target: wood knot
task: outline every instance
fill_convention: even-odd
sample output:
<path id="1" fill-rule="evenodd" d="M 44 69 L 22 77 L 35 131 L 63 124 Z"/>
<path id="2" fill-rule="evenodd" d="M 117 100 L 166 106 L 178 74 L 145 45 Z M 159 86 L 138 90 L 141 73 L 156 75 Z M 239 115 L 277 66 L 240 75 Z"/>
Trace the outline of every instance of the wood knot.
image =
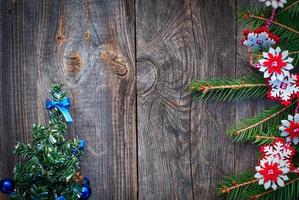
<path id="1" fill-rule="evenodd" d="M 56 36 L 56 41 L 57 45 L 60 45 L 58 46 L 62 45 L 65 39 L 65 36 L 60 34 Z"/>
<path id="2" fill-rule="evenodd" d="M 105 51 L 101 53 L 100 57 L 103 62 L 110 67 L 110 70 L 115 74 L 122 76 L 126 75 L 128 71 L 127 66 L 124 60 L 122 59 L 112 52 L 108 51 Z"/>
<path id="3" fill-rule="evenodd" d="M 152 62 L 148 61 L 141 61 L 143 62 L 138 62 L 137 73 L 137 94 L 140 95 L 144 94 L 151 90 L 156 83 L 157 79 L 157 71 L 155 66 Z"/>
<path id="4" fill-rule="evenodd" d="M 61 16 L 59 21 L 59 25 L 58 30 L 56 36 L 56 41 L 57 45 L 60 45 L 58 46 L 62 45 L 66 38 L 65 33 L 66 22 L 66 18 L 65 16 Z"/>
<path id="5" fill-rule="evenodd" d="M 78 52 L 72 52 L 68 55 L 67 60 L 67 71 L 70 73 L 75 74 L 80 72 L 82 68 L 83 64 L 83 62 L 81 56 Z"/>
<path id="6" fill-rule="evenodd" d="M 88 31 L 87 31 L 83 33 L 83 38 L 85 41 L 89 40 L 90 36 L 90 32 Z"/>

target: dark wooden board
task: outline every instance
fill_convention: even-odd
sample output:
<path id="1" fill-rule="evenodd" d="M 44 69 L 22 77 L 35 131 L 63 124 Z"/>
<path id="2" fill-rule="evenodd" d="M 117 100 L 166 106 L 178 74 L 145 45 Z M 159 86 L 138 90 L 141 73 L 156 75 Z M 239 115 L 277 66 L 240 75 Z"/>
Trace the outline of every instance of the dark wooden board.
<path id="1" fill-rule="evenodd" d="M 266 106 L 267 102 L 261 100 L 238 103 L 199 102 L 192 99 L 188 87 L 190 80 L 229 76 L 233 77 L 248 73 L 246 53 L 240 46 L 241 28 L 236 22 L 236 8 L 256 3 L 256 0 L 212 0 L 51 0 L 0 0 L 0 145 L 0 177 L 12 175 L 13 166 L 19 160 L 11 154 L 16 141 L 30 142 L 32 124 L 38 122 L 43 124 L 47 122 L 47 112 L 44 108 L 44 100 L 47 96 L 51 83 L 63 82 L 72 102 L 72 115 L 75 123 L 69 126 L 69 138 L 76 137 L 86 139 L 88 144 L 82 163 L 82 173 L 91 179 L 93 191 L 92 199 L 197 199 L 210 200 L 215 199 L 215 186 L 226 175 L 237 174 L 245 170 L 252 170 L 256 162 L 256 146 L 245 144 L 234 144 L 226 134 L 226 129 L 245 117 L 253 115 Z M 0 194 L 0 200 L 7 198 Z"/>
<path id="2" fill-rule="evenodd" d="M 72 113 L 75 123 L 69 126 L 69 137 L 84 138 L 89 142 L 82 163 L 82 173 L 90 178 L 93 191 L 93 199 L 137 199 L 136 111 L 135 72 L 134 2 L 120 0 L 98 1 L 93 0 L 79 1 L 58 1 L 25 0 L 21 1 L 1 1 L 5 6 L 1 8 L 1 12 L 4 17 L 4 44 L 1 55 L 5 58 L 2 62 L 4 73 L 2 77 L 3 90 L 0 98 L 4 97 L 1 115 L 4 116 L 4 127 L 1 133 L 1 144 L 6 143 L 1 148 L 1 158 L 4 153 L 6 160 L 4 173 L 11 171 L 16 160 L 11 154 L 14 145 L 17 140 L 28 141 L 30 137 L 30 130 L 33 123 L 37 122 L 46 123 L 46 112 L 43 105 L 51 83 L 56 82 L 64 82 L 67 91 L 72 101 Z"/>
<path id="3" fill-rule="evenodd" d="M 216 184 L 226 175 L 231 175 L 234 173 L 235 157 L 235 153 L 234 145 L 226 134 L 226 130 L 233 124 L 236 116 L 236 107 L 234 103 L 220 102 L 221 103 L 209 102 L 204 103 L 193 100 L 191 112 L 191 139 L 192 173 L 194 188 L 194 195 L 195 199 L 215 199 L 215 192 Z M 236 43 L 235 38 L 236 29 L 235 24 L 235 1 L 224 1 L 220 0 L 210 1 L 199 0 L 192 2 L 192 15 L 196 48 L 196 58 L 195 69 L 193 75 L 193 79 L 206 79 L 212 77 L 235 77 L 235 47 Z"/>
<path id="4" fill-rule="evenodd" d="M 137 33 L 136 37 L 137 43 L 137 65 L 138 79 L 137 83 L 138 93 L 137 103 L 138 117 L 138 150 L 139 194 L 139 199 L 193 199 L 190 163 L 190 110 L 191 98 L 188 90 L 188 86 L 191 80 L 193 68 L 193 57 L 195 53 L 191 19 L 190 1 L 175 1 L 171 0 L 157 1 L 138 0 L 136 8 L 137 10 L 137 19 L 136 23 Z"/>

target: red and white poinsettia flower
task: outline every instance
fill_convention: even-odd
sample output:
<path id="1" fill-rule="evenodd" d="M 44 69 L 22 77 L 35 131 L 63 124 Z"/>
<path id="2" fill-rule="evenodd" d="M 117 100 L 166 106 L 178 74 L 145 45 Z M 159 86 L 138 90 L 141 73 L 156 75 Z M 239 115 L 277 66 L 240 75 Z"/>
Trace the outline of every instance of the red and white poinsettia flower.
<path id="1" fill-rule="evenodd" d="M 287 165 L 287 161 L 281 159 L 280 160 L 278 156 L 269 156 L 260 160 L 259 166 L 256 166 L 256 170 L 257 172 L 255 175 L 255 179 L 256 177 L 259 181 L 259 185 L 263 185 L 266 190 L 270 188 L 270 187 L 274 190 L 276 190 L 278 186 L 283 187 L 284 187 L 284 181 L 288 181 L 289 179 L 286 174 L 291 171 Z"/>
<path id="2" fill-rule="evenodd" d="M 285 6 L 283 5 L 287 3 L 287 0 L 258 0 L 261 2 L 265 2 L 265 4 L 267 7 L 271 5 L 274 9 L 277 9 L 279 7 L 283 8 Z"/>
<path id="3" fill-rule="evenodd" d="M 290 75 L 289 71 L 294 68 L 292 64 L 293 58 L 289 57 L 288 56 L 288 51 L 282 51 L 278 46 L 275 50 L 271 47 L 270 47 L 268 52 L 263 52 L 263 58 L 259 60 L 259 62 L 262 66 L 258 70 L 264 73 L 264 78 L 269 78 L 269 76 L 272 81 L 277 80 L 283 81 L 281 80 L 283 80 L 285 76 L 289 76 Z"/>
<path id="4" fill-rule="evenodd" d="M 286 141 L 289 142 L 293 142 L 296 146 L 299 142 L 299 114 L 295 114 L 294 116 L 289 115 L 287 120 L 282 120 L 281 122 L 282 124 L 283 125 L 278 128 L 283 132 L 281 132 L 281 136 L 286 137 Z"/>

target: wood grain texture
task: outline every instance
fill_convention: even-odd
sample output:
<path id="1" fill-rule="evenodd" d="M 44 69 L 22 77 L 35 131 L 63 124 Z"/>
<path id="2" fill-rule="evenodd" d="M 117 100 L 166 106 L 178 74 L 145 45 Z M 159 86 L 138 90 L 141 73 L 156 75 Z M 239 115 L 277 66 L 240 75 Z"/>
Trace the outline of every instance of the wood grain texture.
<path id="1" fill-rule="evenodd" d="M 251 144 L 241 144 L 239 143 L 235 145 L 236 156 L 235 161 L 235 174 L 241 173 L 245 171 L 252 171 L 258 162 L 257 154 L 258 150 L 257 145 Z M 245 101 L 236 103 L 236 123 L 240 122 L 243 119 L 249 118 L 258 114 L 265 109 L 276 105 L 276 103 L 268 100 L 264 98 L 257 98 L 259 99 L 249 100 Z M 237 28 L 236 37 L 237 39 L 236 44 L 236 76 L 240 76 L 253 73 L 254 69 L 250 66 L 249 61 L 249 55 L 247 51 L 248 49 L 243 47 L 240 43 L 243 36 L 241 31 L 245 28 L 243 24 L 237 23 Z M 240 0 L 237 0 L 237 6 L 239 9 L 246 8 L 249 6 L 253 7 L 253 6 L 262 8 L 264 5 L 261 3 L 257 4 L 256 0 L 248 0 L 244 1 Z"/>
<path id="2" fill-rule="evenodd" d="M 36 83 L 37 77 L 36 58 L 36 51 L 35 42 L 37 35 L 37 31 L 35 13 L 30 11 L 36 9 L 35 4 L 26 4 L 21 1 L 17 4 L 13 1 L 2 1 L 3 7 L 1 5 L 1 12 L 3 16 L 3 25 L 1 26 L 3 29 L 2 56 L 2 65 L 1 69 L 2 83 L 3 84 L 1 94 L 3 101 L 2 107 L 3 123 L 1 127 L 1 143 L 6 145 L 1 146 L 1 157 L 3 156 L 5 160 L 1 159 L 2 163 L 6 168 L 6 176 L 11 176 L 14 165 L 19 159 L 14 156 L 12 152 L 16 141 L 30 141 L 30 135 L 32 124 L 37 121 L 37 97 Z"/>
<path id="3" fill-rule="evenodd" d="M 8 150 L 9 147 L 6 145 L 7 143 L 6 139 L 7 135 L 5 134 L 4 121 L 5 118 L 4 113 L 4 96 L 2 95 L 0 97 L 0 178 L 12 173 L 9 171 L 11 168 L 11 166 L 7 166 L 7 164 L 11 164 L 11 158 L 12 160 L 11 154 Z M 4 45 L 5 40 L 4 36 L 5 32 L 4 30 L 5 24 L 5 14 L 2 10 L 6 10 L 6 4 L 2 1 L 0 1 L 0 50 L 4 49 L 5 43 Z M 4 60 L 4 56 L 1 52 L 0 55 L 0 94 L 4 94 L 3 93 L 4 87 L 4 69 L 3 71 L 5 64 Z M 0 193 L 0 199 L 4 199 L 4 198 Z"/>
<path id="4" fill-rule="evenodd" d="M 252 171 L 256 165 L 258 161 L 256 152 L 258 152 L 258 147 L 252 144 L 248 144 L 236 143 L 235 146 L 235 152 L 239 152 L 235 154 L 235 174 L 241 173 L 245 171 Z M 248 49 L 243 47 L 241 44 L 241 41 L 243 36 L 242 32 L 245 27 L 241 24 L 237 23 L 236 42 L 236 56 L 235 54 L 236 62 L 236 76 L 240 76 L 250 74 L 252 74 L 254 70 L 249 63 L 249 58 Z M 236 118 L 235 123 L 237 123 L 244 119 L 248 118 L 257 114 L 265 108 L 266 100 L 262 98 L 252 100 L 248 100 L 241 102 L 236 103 Z M 237 8 L 241 9 L 250 6 L 263 5 L 258 3 L 254 0 L 246 0 L 248 1 L 237 0 Z"/>
<path id="5" fill-rule="evenodd" d="M 191 174 L 190 165 L 190 109 L 191 97 L 188 91 L 188 85 L 191 80 L 193 57 L 195 52 L 192 31 L 190 1 L 174 1 L 170 0 L 160 1 L 137 0 L 137 19 L 136 23 L 137 33 L 136 37 L 137 41 L 137 70 L 139 78 L 137 83 L 138 93 L 138 124 L 139 196 L 140 199 L 193 199 Z"/>
<path id="6" fill-rule="evenodd" d="M 11 172 L 14 160 L 11 153 L 16 140 L 27 141 L 30 137 L 30 128 L 34 122 L 46 123 L 46 112 L 43 106 L 50 84 L 64 82 L 67 91 L 72 101 L 72 115 L 75 123 L 69 126 L 69 138 L 76 137 L 86 139 L 88 144 L 82 163 L 82 174 L 90 178 L 92 184 L 93 194 L 92 199 L 137 199 L 136 112 L 134 22 L 134 2 L 121 0 L 99 1 L 90 0 L 80 1 L 47 1 L 25 0 L 23 1 L 6 1 L 7 9 L 1 7 L 5 15 L 5 44 L 3 55 L 6 59 L 4 65 L 5 75 L 3 81 L 5 85 L 3 93 L 5 97 L 4 102 L 5 130 L 4 135 L 6 144 L 7 170 Z M 116 62 L 121 62 L 128 72 L 120 75 L 116 72 L 119 65 L 112 65 Z M 108 52 L 114 57 L 103 59 L 101 55 Z"/>
<path id="7" fill-rule="evenodd" d="M 234 103 L 220 102 L 221 103 L 209 102 L 204 103 L 196 101 L 192 102 L 191 117 L 191 159 L 194 194 L 194 199 L 215 199 L 215 192 L 216 184 L 226 175 L 231 175 L 234 173 L 235 155 L 234 145 L 227 135 L 226 130 L 233 124 L 236 115 Z M 235 77 L 235 35 L 236 31 L 235 22 L 235 1 L 226 1 L 218 0 L 212 1 L 198 0 L 192 2 L 192 21 L 194 33 L 196 49 L 196 60 L 193 75 L 193 79 L 205 79 L 211 77 L 223 77 L 227 76 L 231 77 Z"/>

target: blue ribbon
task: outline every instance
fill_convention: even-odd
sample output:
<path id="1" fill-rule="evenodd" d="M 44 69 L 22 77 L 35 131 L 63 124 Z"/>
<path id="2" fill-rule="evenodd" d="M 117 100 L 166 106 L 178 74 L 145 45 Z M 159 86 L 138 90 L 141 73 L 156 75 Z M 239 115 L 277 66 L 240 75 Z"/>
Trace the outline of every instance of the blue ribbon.
<path id="1" fill-rule="evenodd" d="M 68 109 L 69 109 L 70 105 L 71 105 L 70 102 L 69 98 L 66 97 L 64 98 L 60 101 L 52 100 L 52 101 L 48 99 L 46 99 L 46 109 L 50 110 L 54 108 L 56 108 L 60 110 L 64 117 L 67 122 L 73 122 L 73 121 Z"/>

